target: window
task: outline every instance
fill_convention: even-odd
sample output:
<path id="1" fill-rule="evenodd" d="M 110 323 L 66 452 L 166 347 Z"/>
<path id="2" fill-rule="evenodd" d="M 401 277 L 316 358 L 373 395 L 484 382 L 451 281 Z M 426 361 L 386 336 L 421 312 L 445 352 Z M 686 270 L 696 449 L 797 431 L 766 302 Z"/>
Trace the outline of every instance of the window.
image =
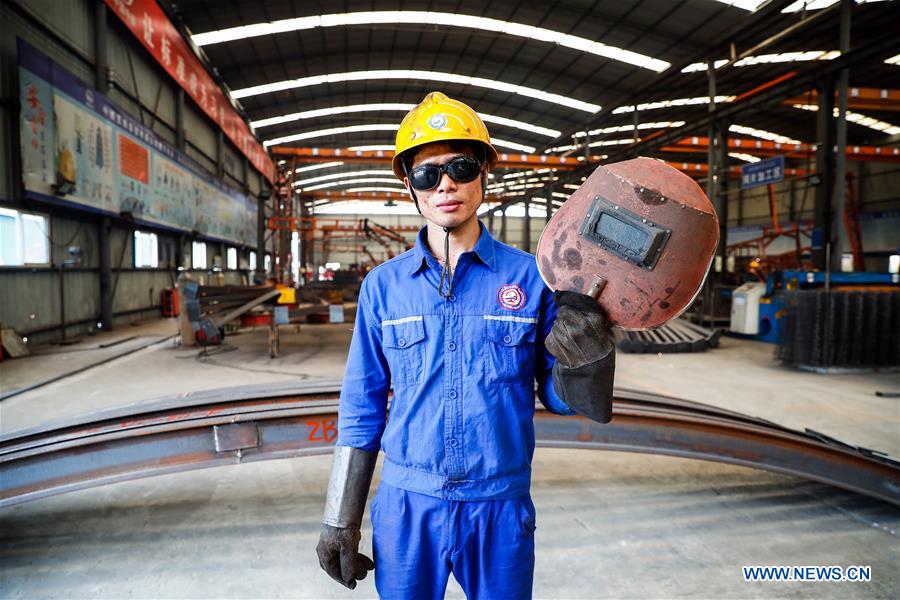
<path id="1" fill-rule="evenodd" d="M 158 239 L 156 234 L 136 230 L 134 233 L 134 264 L 135 268 L 158 268 L 159 264 L 158 249 L 159 248 Z"/>
<path id="2" fill-rule="evenodd" d="M 267 254 L 264 258 L 264 271 L 265 273 L 269 273 L 271 269 L 271 256 Z"/>
<path id="3" fill-rule="evenodd" d="M 255 251 L 250 251 L 249 254 L 249 267 L 252 271 L 257 269 L 257 255 Z"/>
<path id="4" fill-rule="evenodd" d="M 236 270 L 238 267 L 237 248 L 227 248 L 226 255 L 226 268 L 229 270 Z"/>
<path id="5" fill-rule="evenodd" d="M 206 250 L 207 250 L 205 242 L 194 241 L 192 245 L 192 269 L 207 269 L 207 259 Z"/>
<path id="6" fill-rule="evenodd" d="M 49 265 L 50 261 L 49 243 L 48 234 L 49 220 L 47 216 L 36 214 L 26 213 L 11 209 L 0 208 L 0 265 L 5 266 L 34 265 Z"/>

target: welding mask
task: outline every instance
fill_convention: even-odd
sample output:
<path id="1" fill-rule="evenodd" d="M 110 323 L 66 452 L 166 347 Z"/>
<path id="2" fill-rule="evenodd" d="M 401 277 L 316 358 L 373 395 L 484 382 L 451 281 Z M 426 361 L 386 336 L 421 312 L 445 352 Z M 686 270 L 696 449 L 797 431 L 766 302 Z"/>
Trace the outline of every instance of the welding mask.
<path id="1" fill-rule="evenodd" d="M 698 294 L 708 271 L 718 243 L 719 225 L 714 207 L 695 181 L 683 173 L 661 161 L 649 158 L 639 158 L 598 167 L 554 215 L 543 231 L 537 247 L 537 263 L 543 279 L 551 289 L 578 292 L 594 296 L 606 310 L 615 325 L 628 330 L 649 329 L 663 324 L 676 317 L 689 307 Z"/>

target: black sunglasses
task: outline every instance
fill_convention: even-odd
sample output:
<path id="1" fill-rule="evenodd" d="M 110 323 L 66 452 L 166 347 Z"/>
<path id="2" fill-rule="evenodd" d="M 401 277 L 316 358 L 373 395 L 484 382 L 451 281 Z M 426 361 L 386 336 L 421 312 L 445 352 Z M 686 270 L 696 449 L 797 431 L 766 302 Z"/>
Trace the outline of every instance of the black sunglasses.
<path id="1" fill-rule="evenodd" d="M 442 176 L 446 172 L 449 177 L 458 183 L 466 183 L 476 180 L 481 173 L 481 162 L 470 156 L 459 156 L 442 165 L 425 164 L 409 171 L 407 176 L 413 189 L 420 191 L 430 190 L 437 186 Z"/>

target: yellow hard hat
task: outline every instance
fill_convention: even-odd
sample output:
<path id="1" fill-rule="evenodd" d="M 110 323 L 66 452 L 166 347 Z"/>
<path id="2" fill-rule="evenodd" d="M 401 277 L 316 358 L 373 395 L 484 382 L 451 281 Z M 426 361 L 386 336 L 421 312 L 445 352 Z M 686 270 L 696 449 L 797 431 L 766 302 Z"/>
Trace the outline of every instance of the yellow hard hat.
<path id="1" fill-rule="evenodd" d="M 392 162 L 392 170 L 398 178 L 403 179 L 402 155 L 407 151 L 429 143 L 455 140 L 480 142 L 484 144 L 488 166 L 492 168 L 498 159 L 498 154 L 491 144 L 489 133 L 484 123 L 475 111 L 464 103 L 454 100 L 439 92 L 431 92 L 402 119 L 396 138 L 395 152 Z"/>

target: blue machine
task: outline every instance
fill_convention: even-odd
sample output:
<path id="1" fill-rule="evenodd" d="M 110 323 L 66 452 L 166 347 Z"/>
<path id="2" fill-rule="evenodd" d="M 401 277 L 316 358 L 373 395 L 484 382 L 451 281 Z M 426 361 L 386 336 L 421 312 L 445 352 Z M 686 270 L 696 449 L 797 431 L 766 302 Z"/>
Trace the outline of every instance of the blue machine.
<path id="1" fill-rule="evenodd" d="M 777 292 L 789 293 L 802 289 L 824 288 L 827 273 L 823 271 L 808 271 L 793 270 L 770 273 L 767 278 L 765 295 L 759 300 L 759 331 L 752 339 L 776 344 L 779 339 L 779 323 L 784 314 L 785 295 Z M 900 275 L 893 273 L 857 272 L 831 272 L 829 285 L 834 287 L 855 286 L 900 286 Z"/>
<path id="2" fill-rule="evenodd" d="M 801 271 L 793 270 L 771 273 L 767 279 L 766 297 L 770 297 L 780 288 L 792 291 L 799 289 L 808 289 L 820 287 L 824 287 L 827 273 L 823 271 Z M 892 273 L 856 272 L 831 272 L 830 277 L 830 285 L 838 286 L 857 285 L 900 285 L 900 274 Z"/>

